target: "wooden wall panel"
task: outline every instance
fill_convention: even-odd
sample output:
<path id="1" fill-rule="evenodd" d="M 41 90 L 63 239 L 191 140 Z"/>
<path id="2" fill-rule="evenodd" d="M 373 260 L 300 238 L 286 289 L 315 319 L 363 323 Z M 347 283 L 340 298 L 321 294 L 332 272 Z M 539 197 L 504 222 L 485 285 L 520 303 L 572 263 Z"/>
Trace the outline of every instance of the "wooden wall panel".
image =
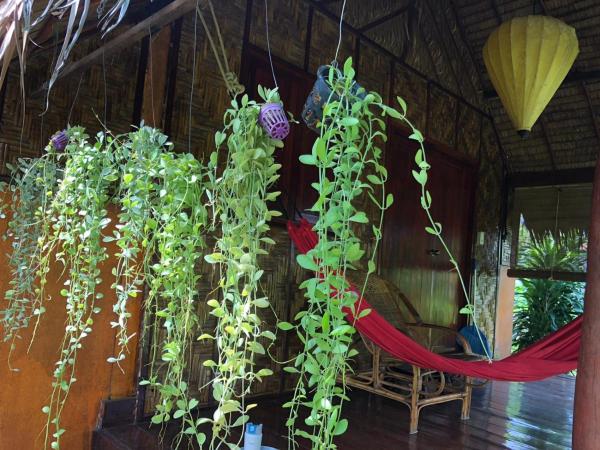
<path id="1" fill-rule="evenodd" d="M 300 0 L 279 0 L 268 2 L 268 15 L 269 37 L 272 54 L 298 67 L 303 67 L 305 58 L 305 51 L 307 35 L 308 9 L 307 2 Z M 250 34 L 250 42 L 263 50 L 267 51 L 267 43 L 264 6 L 266 2 L 257 0 L 253 2 L 252 18 Z"/>
<path id="2" fill-rule="evenodd" d="M 456 146 L 458 152 L 474 160 L 479 158 L 481 127 L 481 117 L 479 113 L 464 103 L 459 103 L 458 108 L 458 120 L 456 130 Z"/>
<path id="3" fill-rule="evenodd" d="M 360 44 L 357 78 L 360 84 L 367 90 L 373 90 L 377 92 L 383 97 L 384 101 L 388 97 L 390 89 L 391 69 L 391 65 L 389 59 L 383 55 L 370 45 L 361 43 Z M 391 103 L 396 103 L 393 99 Z"/>
<path id="4" fill-rule="evenodd" d="M 407 116 L 415 126 L 424 132 L 427 121 L 427 82 L 413 73 L 398 64 L 395 64 L 393 74 L 393 86 L 391 104 L 395 101 L 396 96 L 402 97 L 407 103 L 408 107 Z"/>
<path id="5" fill-rule="evenodd" d="M 200 159 L 209 155 L 214 149 L 214 132 L 222 127 L 224 113 L 229 104 L 230 99 L 202 24 L 195 14 L 189 14 L 184 17 L 182 30 L 173 106 L 171 128 L 171 138 L 177 151 L 194 153 Z M 239 73 L 244 26 L 246 1 L 240 0 L 213 2 L 226 47 L 230 69 L 235 73 Z M 209 26 L 211 26 L 210 14 L 207 10 L 206 15 Z M 218 39 L 213 30 L 213 38 Z"/>
<path id="6" fill-rule="evenodd" d="M 63 267 L 57 263 L 52 266 L 48 278 L 47 292 L 51 298 L 45 303 L 46 313 L 42 316 L 35 340 L 28 354 L 27 350 L 33 325 L 23 335 L 23 340 L 18 341 L 11 359 L 13 367 L 18 368 L 18 372 L 10 371 L 7 362 L 10 344 L 6 342 L 0 343 L 0 377 L 2 384 L 0 391 L 0 449 L 43 449 L 43 428 L 47 416 L 42 413 L 42 407 L 47 404 L 52 388 L 52 377 L 64 332 L 65 314 L 64 300 L 59 293 L 64 286 Z M 130 352 L 121 364 L 122 370 L 105 360 L 115 354 L 116 333 L 109 323 L 115 319 L 111 306 L 117 299 L 111 285 L 111 270 L 115 262 L 113 255 L 117 247 L 112 243 L 108 247 L 109 259 L 100 266 L 102 282 L 98 290 L 105 295 L 97 305 L 103 309 L 94 318 L 93 332 L 82 342 L 83 348 L 78 351 L 75 375 L 77 380 L 73 385 L 63 414 L 61 426 L 67 430 L 61 438 L 61 448 L 68 450 L 87 450 L 91 448 L 91 434 L 96 425 L 100 403 L 104 399 L 134 395 L 137 357 L 137 336 L 131 340 L 129 346 Z M 10 250 L 10 241 L 0 240 L 0 266 L 6 269 L 0 275 L 0 299 L 9 287 L 9 279 L 7 254 Z M 131 315 L 128 321 L 130 332 L 138 331 L 140 326 L 140 298 L 129 302 Z M 0 234 L 5 235 L 8 219 L 0 220 Z M 9 201 L 8 197 L 3 194 L 0 201 Z M 116 219 L 114 208 L 109 215 Z"/>

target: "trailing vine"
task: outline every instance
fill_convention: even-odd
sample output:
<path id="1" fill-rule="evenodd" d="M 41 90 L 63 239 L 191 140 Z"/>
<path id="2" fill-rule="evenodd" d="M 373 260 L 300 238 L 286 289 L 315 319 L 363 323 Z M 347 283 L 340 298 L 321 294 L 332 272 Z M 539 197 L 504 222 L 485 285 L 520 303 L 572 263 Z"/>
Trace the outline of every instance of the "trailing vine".
<path id="1" fill-rule="evenodd" d="M 217 265 L 220 274 L 219 287 L 220 295 L 218 299 L 211 299 L 208 303 L 212 308 L 211 314 L 218 319 L 214 336 L 202 335 L 201 339 L 216 339 L 218 354 L 216 361 L 210 360 L 204 362 L 205 366 L 213 368 L 216 374 L 212 382 L 213 398 L 219 403 L 212 418 L 212 436 L 210 448 L 218 448 L 224 444 L 237 449 L 241 443 L 226 444 L 233 427 L 243 427 L 248 420 L 248 412 L 254 405 L 245 404 L 245 395 L 250 393 L 254 381 L 273 374 L 269 368 L 255 369 L 255 355 L 265 355 L 264 344 L 275 340 L 275 334 L 262 328 L 262 322 L 258 310 L 269 307 L 269 299 L 260 293 L 259 285 L 263 272 L 258 265 L 258 257 L 267 253 L 266 248 L 275 242 L 265 234 L 269 231 L 268 221 L 281 213 L 269 209 L 268 202 L 275 200 L 280 192 L 269 192 L 269 188 L 277 181 L 280 165 L 275 163 L 274 155 L 277 148 L 283 147 L 282 141 L 270 138 L 258 123 L 261 106 L 244 95 L 239 101 L 234 99 L 225 114 L 225 125 L 223 130 L 215 135 L 215 143 L 218 149 L 225 144 L 227 148 L 223 173 L 214 180 L 214 197 L 218 206 L 216 212 L 221 225 L 221 233 L 216 243 L 216 251 L 204 258 L 210 263 Z M 260 85 L 257 90 L 265 103 L 280 103 L 277 90 L 264 90 Z M 211 167 L 216 168 L 219 154 L 215 152 L 211 156 Z"/>
<path id="2" fill-rule="evenodd" d="M 363 245 L 353 230 L 353 224 L 368 224 L 369 220 L 365 212 L 355 208 L 356 200 L 366 194 L 380 212 L 380 217 L 372 226 L 375 242 L 375 249 L 367 262 L 369 275 L 375 271 L 375 257 L 377 245 L 381 238 L 383 211 L 392 204 L 393 197 L 385 192 L 384 184 L 387 178 L 387 171 L 381 163 L 382 151 L 378 143 L 386 140 L 384 116 L 396 112 L 383 104 L 379 94 L 356 90 L 351 58 L 344 63 L 343 74 L 331 67 L 328 78 L 331 94 L 324 108 L 320 134 L 313 146 L 311 154 L 302 155 L 300 159 L 303 164 L 315 166 L 319 174 L 318 182 L 313 185 L 320 197 L 310 210 L 320 216 L 313 229 L 320 239 L 316 247 L 305 255 L 297 255 L 297 263 L 316 274 L 301 284 L 308 301 L 308 308 L 295 316 L 296 324 L 280 323 L 280 329 L 295 328 L 304 348 L 287 371 L 298 374 L 298 380 L 292 401 L 285 404 L 290 410 L 287 425 L 289 430 L 288 447 L 297 448 L 296 437 L 302 437 L 311 441 L 314 449 L 335 449 L 334 438 L 346 431 L 349 422 L 341 416 L 342 406 L 346 398 L 345 374 L 350 368 L 348 360 L 357 354 L 350 348 L 355 330 L 347 318 L 348 313 L 357 318 L 368 314 L 368 310 L 361 311 L 356 303 L 367 282 L 356 292 L 350 290 L 346 277 L 347 271 L 353 270 L 365 252 Z M 306 407 L 308 412 L 303 418 L 308 430 L 302 429 L 296 424 L 302 413 L 301 407 Z"/>
<path id="3" fill-rule="evenodd" d="M 472 306 L 457 262 L 443 238 L 441 224 L 435 221 L 431 213 L 432 197 L 426 187 L 430 166 L 426 159 L 423 136 L 406 117 L 406 102 L 398 96 L 399 110 L 384 104 L 380 95 L 374 92 L 366 93 L 355 86 L 354 73 L 351 57 L 344 64 L 343 73 L 332 67 L 327 80 L 331 93 L 323 110 L 323 118 L 319 126 L 320 136 L 316 140 L 311 153 L 300 156 L 302 164 L 316 166 L 319 173 L 319 182 L 313 185 L 320 197 L 310 210 L 320 216 L 313 228 L 319 239 L 317 246 L 306 254 L 296 256 L 300 266 L 315 273 L 314 277 L 300 284 L 308 300 L 308 308 L 295 316 L 296 324 L 281 323 L 279 327 L 285 330 L 294 328 L 304 346 L 303 351 L 295 358 L 294 366 L 285 369 L 299 376 L 293 399 L 284 406 L 290 409 L 288 420 L 288 448 L 297 448 L 296 437 L 309 439 L 314 449 L 324 450 L 335 449 L 334 438 L 346 431 L 349 422 L 341 417 L 343 402 L 347 400 L 345 378 L 346 371 L 351 369 L 347 361 L 357 354 L 350 346 L 355 330 L 354 323 L 370 311 L 360 308 L 360 299 L 368 280 L 368 275 L 375 271 L 374 257 L 381 236 L 384 211 L 393 203 L 393 197 L 385 192 L 386 170 L 381 163 L 381 150 L 377 145 L 377 138 L 386 141 L 384 116 L 400 120 L 412 130 L 410 138 L 418 142 L 419 148 L 414 158 L 419 170 L 413 172 L 414 179 L 421 185 L 420 203 L 430 223 L 425 230 L 439 239 L 458 275 L 467 303 L 460 313 L 472 313 Z M 345 275 L 364 255 L 363 245 L 353 231 L 352 223 L 368 224 L 369 220 L 365 212 L 357 210 L 354 204 L 364 191 L 381 213 L 372 226 L 375 243 L 374 249 L 367 263 L 367 278 L 357 292 L 350 289 Z M 308 408 L 308 414 L 303 417 L 306 427 L 300 428 L 297 423 L 302 407 Z"/>
<path id="4" fill-rule="evenodd" d="M 5 341 L 11 341 L 10 353 L 15 349 L 17 339 L 21 339 L 20 331 L 29 326 L 30 320 L 35 319 L 36 327 L 40 317 L 45 311 L 43 290 L 43 285 L 36 284 L 36 279 L 39 274 L 39 257 L 40 253 L 39 240 L 48 224 L 46 220 L 46 212 L 51 200 L 57 179 L 61 175 L 55 161 L 55 149 L 49 143 L 46 156 L 38 159 L 19 159 L 15 166 L 9 166 L 13 174 L 9 188 L 12 207 L 12 216 L 9 222 L 6 235 L 11 241 L 11 253 L 9 257 L 10 277 L 9 288 L 5 293 L 6 306 L 1 321 Z"/>
<path id="5" fill-rule="evenodd" d="M 49 404 L 42 409 L 48 416 L 45 437 L 47 443 L 52 436 L 50 447 L 57 450 L 60 446 L 60 438 L 65 431 L 61 426 L 60 419 L 72 384 L 76 381 L 75 372 L 78 351 L 82 348 L 82 341 L 91 333 L 94 322 L 93 316 L 100 311 L 95 302 L 103 297 L 97 289 L 101 282 L 99 265 L 108 258 L 106 248 L 101 245 L 103 229 L 111 222 L 106 216 L 106 205 L 109 199 L 110 180 L 116 179 L 116 169 L 112 159 L 107 157 L 101 150 L 104 136 L 99 134 L 99 139 L 92 146 L 82 128 L 71 129 L 71 140 L 64 153 L 66 159 L 63 178 L 52 201 L 49 211 L 51 215 L 52 229 L 49 240 L 57 250 L 54 256 L 69 272 L 60 294 L 65 300 L 67 316 L 64 336 L 60 350 L 60 358 L 56 363 L 53 375 L 52 392 Z"/>
<path id="6" fill-rule="evenodd" d="M 165 152 L 158 161 L 158 173 L 164 180 L 158 191 L 154 208 L 155 216 L 147 225 L 153 236 L 156 253 L 156 261 L 152 262 L 147 273 L 147 281 L 150 289 L 145 307 L 158 318 L 153 328 L 153 343 L 151 361 L 161 361 L 161 365 L 150 374 L 149 380 L 142 382 L 156 388 L 160 397 L 152 423 L 165 423 L 172 418 L 181 420 L 181 431 L 178 435 L 176 446 L 178 446 L 186 435 L 195 439 L 201 447 L 206 437 L 196 429 L 203 421 L 194 417 L 193 410 L 198 404 L 197 399 L 189 398 L 186 377 L 186 360 L 189 348 L 199 323 L 197 304 L 199 275 L 195 269 L 206 247 L 205 238 L 211 226 L 204 182 L 207 170 L 190 154 L 175 155 Z"/>
<path id="7" fill-rule="evenodd" d="M 207 169 L 190 154 L 175 154 L 165 135 L 150 127 L 142 127 L 133 133 L 114 137 L 101 132 L 93 142 L 82 128 L 71 128 L 65 133 L 69 143 L 61 154 L 50 144 L 41 159 L 20 162 L 12 189 L 9 235 L 13 240 L 13 251 L 10 261 L 14 289 L 6 293 L 7 309 L 2 313 L 6 339 L 15 339 L 20 329 L 28 325 L 31 317 L 42 313 L 51 261 L 57 260 L 63 267 L 61 296 L 65 299 L 67 318 L 58 361 L 54 370 L 51 397 L 43 412 L 48 415 L 45 431 L 45 446 L 58 450 L 64 430 L 61 426 L 61 416 L 76 374 L 78 354 L 86 337 L 90 334 L 103 296 L 97 289 L 102 282 L 99 266 L 109 257 L 105 243 L 113 242 L 117 245 L 116 263 L 112 270 L 116 299 L 112 307 L 116 318 L 110 324 L 116 329 L 118 350 L 107 362 L 118 363 L 126 357 L 129 342 L 135 333 L 128 329 L 129 301 L 141 294 L 144 281 L 149 287 L 144 305 L 158 317 L 152 327 L 154 359 L 161 359 L 161 367 L 143 384 L 152 384 L 157 388 L 160 398 L 153 422 L 158 423 L 183 416 L 183 408 L 188 419 L 198 402 L 188 398 L 185 379 L 186 353 L 198 322 L 196 311 L 198 275 L 194 269 L 204 252 L 206 233 L 212 228 L 207 193 Z M 111 220 L 106 209 L 111 203 L 119 208 L 118 221 L 111 233 L 106 232 Z"/>

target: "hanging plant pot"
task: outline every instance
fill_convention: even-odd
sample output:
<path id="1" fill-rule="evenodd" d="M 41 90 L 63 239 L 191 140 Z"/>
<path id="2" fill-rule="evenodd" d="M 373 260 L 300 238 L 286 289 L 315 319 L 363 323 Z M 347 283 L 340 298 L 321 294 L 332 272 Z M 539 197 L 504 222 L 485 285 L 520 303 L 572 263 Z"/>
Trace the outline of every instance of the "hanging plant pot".
<path id="1" fill-rule="evenodd" d="M 286 138 L 290 131 L 290 125 L 283 108 L 279 103 L 266 103 L 261 108 L 259 115 L 259 122 L 269 137 L 273 139 L 282 140 Z"/>
<path id="2" fill-rule="evenodd" d="M 305 103 L 302 113 L 302 117 L 306 125 L 312 130 L 319 133 L 319 125 L 323 117 L 323 109 L 328 100 L 336 101 L 340 99 L 337 93 L 332 94 L 332 90 L 328 82 L 328 75 L 331 66 L 325 65 L 319 67 L 317 71 L 317 78 L 309 95 Z M 358 83 L 354 83 L 350 90 L 352 94 L 362 98 L 366 95 L 366 92 Z M 337 77 L 342 75 L 338 68 L 334 68 Z"/>
<path id="3" fill-rule="evenodd" d="M 51 138 L 51 143 L 55 150 L 59 152 L 61 152 L 65 149 L 68 142 L 68 136 L 66 132 L 66 130 L 62 130 L 55 133 Z"/>

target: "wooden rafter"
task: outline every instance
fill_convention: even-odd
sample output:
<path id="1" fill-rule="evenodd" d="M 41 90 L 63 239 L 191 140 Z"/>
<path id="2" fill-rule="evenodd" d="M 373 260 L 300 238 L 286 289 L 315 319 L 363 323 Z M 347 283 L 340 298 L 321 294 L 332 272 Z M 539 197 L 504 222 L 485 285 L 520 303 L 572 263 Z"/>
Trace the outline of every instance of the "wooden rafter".
<path id="1" fill-rule="evenodd" d="M 64 78 L 87 69 L 97 62 L 108 56 L 128 47 L 144 38 L 154 30 L 157 30 L 170 23 L 187 13 L 194 10 L 196 5 L 196 0 L 175 0 L 147 18 L 128 29 L 99 48 L 76 61 L 66 66 L 59 74 L 58 79 Z"/>
<path id="2" fill-rule="evenodd" d="M 408 4 L 377 19 L 357 29 L 359 32 L 363 33 L 391 20 L 402 15 L 407 12 L 411 8 L 412 8 L 414 4 L 414 0 L 411 0 Z"/>
<path id="3" fill-rule="evenodd" d="M 450 0 L 450 6 L 455 19 L 460 36 L 465 45 L 470 58 L 472 65 L 475 67 L 475 71 L 478 77 L 480 82 L 480 86 L 483 87 L 483 78 L 477 66 L 475 55 L 469 41 L 461 18 L 458 13 L 455 2 L 455 0 Z"/>
<path id="4" fill-rule="evenodd" d="M 594 170 L 593 166 L 588 168 L 570 169 L 564 169 L 553 172 L 521 172 L 510 175 L 507 180 L 508 183 L 511 188 L 520 187 L 550 186 L 555 185 L 563 185 L 589 183 L 593 181 Z"/>
<path id="5" fill-rule="evenodd" d="M 392 52 L 362 33 L 356 28 L 347 22 L 343 20 L 343 27 L 347 32 L 359 37 L 362 42 L 366 43 L 388 57 L 392 59 L 397 63 L 415 75 L 427 81 L 438 89 L 454 98 L 462 99 L 461 101 L 479 113 L 484 117 L 491 118 L 490 114 L 479 107 L 460 97 L 455 93 L 445 87 L 435 80 L 431 80 L 427 75 L 408 64 L 397 55 Z M 332 20 L 339 22 L 340 17 L 328 9 L 320 1 L 312 0 L 304 0 L 304 3 L 311 5 L 322 14 Z"/>
<path id="6" fill-rule="evenodd" d="M 446 58 L 447 64 L 454 78 L 459 94 L 464 97 L 464 94 L 462 90 L 460 79 L 454 68 L 453 64 L 451 63 L 452 59 L 441 34 L 441 31 L 434 17 L 434 14 L 429 3 L 430 2 L 426 2 L 427 8 L 429 9 L 431 22 L 433 23 L 433 28 L 442 51 Z"/>

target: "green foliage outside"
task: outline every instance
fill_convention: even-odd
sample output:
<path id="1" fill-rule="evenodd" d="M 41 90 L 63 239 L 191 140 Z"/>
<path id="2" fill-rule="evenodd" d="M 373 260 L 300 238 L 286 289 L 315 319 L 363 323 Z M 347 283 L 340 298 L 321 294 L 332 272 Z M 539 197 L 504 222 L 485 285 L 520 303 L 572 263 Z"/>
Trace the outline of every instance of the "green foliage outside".
<path id="1" fill-rule="evenodd" d="M 585 283 L 560 281 L 547 279 L 519 279 L 516 286 L 513 328 L 513 350 L 520 350 L 536 342 L 548 334 L 562 327 L 582 313 Z M 525 241 L 520 248 L 519 266 L 528 269 L 552 269 L 558 271 L 585 272 L 586 255 L 585 246 L 586 240 L 583 233 L 573 230 L 566 233 L 560 233 L 557 240 L 549 233 L 537 237 L 523 232 L 521 242 Z"/>

